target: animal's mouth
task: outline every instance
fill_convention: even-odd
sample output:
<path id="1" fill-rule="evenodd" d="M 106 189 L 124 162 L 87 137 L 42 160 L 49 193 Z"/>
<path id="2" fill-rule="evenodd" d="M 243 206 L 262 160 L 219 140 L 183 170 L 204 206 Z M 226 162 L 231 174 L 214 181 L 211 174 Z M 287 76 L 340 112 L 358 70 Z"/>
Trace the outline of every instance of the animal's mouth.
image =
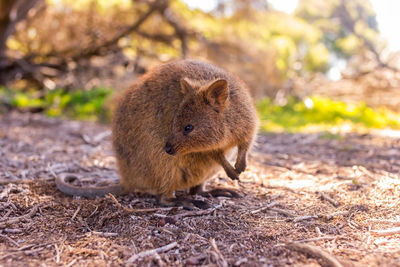
<path id="1" fill-rule="evenodd" d="M 167 142 L 164 148 L 164 151 L 168 154 L 174 156 L 181 154 L 182 154 L 181 147 L 180 145 L 174 145 L 169 142 Z"/>
<path id="2" fill-rule="evenodd" d="M 179 145 L 172 145 L 171 143 L 167 142 L 164 148 L 164 151 L 168 154 L 172 156 L 178 156 L 182 155 L 187 154 L 187 150 L 186 152 L 185 148 L 178 144 Z"/>

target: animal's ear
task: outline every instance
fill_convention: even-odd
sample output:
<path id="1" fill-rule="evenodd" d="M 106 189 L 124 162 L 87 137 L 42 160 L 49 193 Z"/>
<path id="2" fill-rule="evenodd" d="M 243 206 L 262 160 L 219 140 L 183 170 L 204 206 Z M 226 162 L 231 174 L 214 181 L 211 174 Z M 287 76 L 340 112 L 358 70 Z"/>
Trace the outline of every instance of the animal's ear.
<path id="1" fill-rule="evenodd" d="M 205 100 L 212 106 L 218 110 L 225 107 L 226 104 L 228 99 L 229 93 L 228 82 L 224 79 L 218 79 L 209 84 L 204 90 L 204 92 Z"/>
<path id="2" fill-rule="evenodd" d="M 180 80 L 181 92 L 182 94 L 186 94 L 191 91 L 193 90 L 192 87 L 192 86 L 187 78 L 183 78 Z"/>

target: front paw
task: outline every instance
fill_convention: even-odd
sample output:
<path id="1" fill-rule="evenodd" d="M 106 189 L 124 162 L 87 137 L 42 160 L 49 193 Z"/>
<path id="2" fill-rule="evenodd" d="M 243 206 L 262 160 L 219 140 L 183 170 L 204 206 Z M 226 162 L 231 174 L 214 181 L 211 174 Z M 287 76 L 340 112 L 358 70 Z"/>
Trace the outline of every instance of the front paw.
<path id="1" fill-rule="evenodd" d="M 240 161 L 242 162 L 236 162 L 235 167 L 235 171 L 239 174 L 245 171 L 245 170 L 247 166 L 245 161 Z"/>
<path id="2" fill-rule="evenodd" d="M 228 177 L 229 177 L 233 180 L 239 180 L 239 174 L 232 168 L 231 170 L 227 171 L 226 172 Z"/>

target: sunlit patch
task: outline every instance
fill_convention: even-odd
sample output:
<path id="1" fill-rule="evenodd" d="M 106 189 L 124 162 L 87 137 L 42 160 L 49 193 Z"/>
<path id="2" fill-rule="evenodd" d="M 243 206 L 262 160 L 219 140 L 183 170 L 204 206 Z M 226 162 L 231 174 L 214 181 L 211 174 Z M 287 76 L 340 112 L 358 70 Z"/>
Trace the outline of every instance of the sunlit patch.
<path id="1" fill-rule="evenodd" d="M 268 186 L 277 187 L 285 187 L 293 190 L 297 190 L 307 188 L 313 187 L 313 189 L 316 185 L 315 181 L 309 179 L 305 179 L 287 180 L 287 177 L 286 180 L 284 179 L 269 180 L 268 182 Z"/>
<path id="2" fill-rule="evenodd" d="M 379 130 L 373 131 L 374 134 L 387 137 L 396 138 L 400 138 L 400 130 L 386 129 L 382 130 Z"/>
<path id="3" fill-rule="evenodd" d="M 393 208 L 398 208 L 400 204 L 400 176 L 392 174 L 387 173 L 385 176 L 381 176 L 379 180 L 374 184 L 374 188 L 371 191 L 370 197 L 374 201 L 377 206 L 381 206 L 384 205 Z"/>
<path id="4" fill-rule="evenodd" d="M 261 123 L 261 130 L 268 132 L 316 132 L 327 131 L 336 133 L 361 132 L 367 132 L 371 129 L 382 129 L 387 128 L 396 129 L 400 129 L 400 114 L 388 110 L 384 108 L 377 109 L 373 109 L 364 103 L 350 104 L 321 97 L 307 97 L 304 101 L 297 101 L 291 97 L 284 105 L 277 104 L 268 98 L 258 101 L 257 106 Z"/>
<path id="5" fill-rule="evenodd" d="M 304 101 L 304 103 L 307 109 L 310 109 L 314 107 L 314 103 L 311 98 L 307 97 Z"/>

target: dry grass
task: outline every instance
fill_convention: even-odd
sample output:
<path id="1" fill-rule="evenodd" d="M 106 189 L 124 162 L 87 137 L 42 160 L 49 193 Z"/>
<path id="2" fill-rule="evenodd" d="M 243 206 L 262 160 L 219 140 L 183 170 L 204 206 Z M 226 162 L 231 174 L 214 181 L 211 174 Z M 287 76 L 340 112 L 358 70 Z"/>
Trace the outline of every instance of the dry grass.
<path id="1" fill-rule="evenodd" d="M 92 200 L 67 197 L 59 192 L 54 185 L 54 175 L 63 172 L 75 172 L 83 184 L 117 179 L 107 127 L 90 123 L 53 120 L 36 115 L 10 113 L 2 117 L 0 123 L 0 264 L 6 266 L 36 265 L 95 266 L 113 265 L 157 266 L 207 265 L 212 266 L 280 266 L 284 265 L 307 266 L 400 266 L 400 234 L 397 230 L 400 224 L 400 139 L 376 134 L 347 134 L 338 140 L 327 139 L 319 134 L 274 134 L 260 136 L 258 146 L 252 154 L 248 170 L 242 175 L 239 183 L 231 181 L 221 172 L 221 177 L 210 181 L 209 187 L 224 186 L 235 188 L 245 195 L 243 199 L 209 198 L 215 208 L 205 211 L 186 211 L 178 208 L 156 209 L 149 212 L 132 213 L 128 210 L 159 208 L 151 196 L 130 195 L 117 198 L 119 205 L 109 197 Z"/>

